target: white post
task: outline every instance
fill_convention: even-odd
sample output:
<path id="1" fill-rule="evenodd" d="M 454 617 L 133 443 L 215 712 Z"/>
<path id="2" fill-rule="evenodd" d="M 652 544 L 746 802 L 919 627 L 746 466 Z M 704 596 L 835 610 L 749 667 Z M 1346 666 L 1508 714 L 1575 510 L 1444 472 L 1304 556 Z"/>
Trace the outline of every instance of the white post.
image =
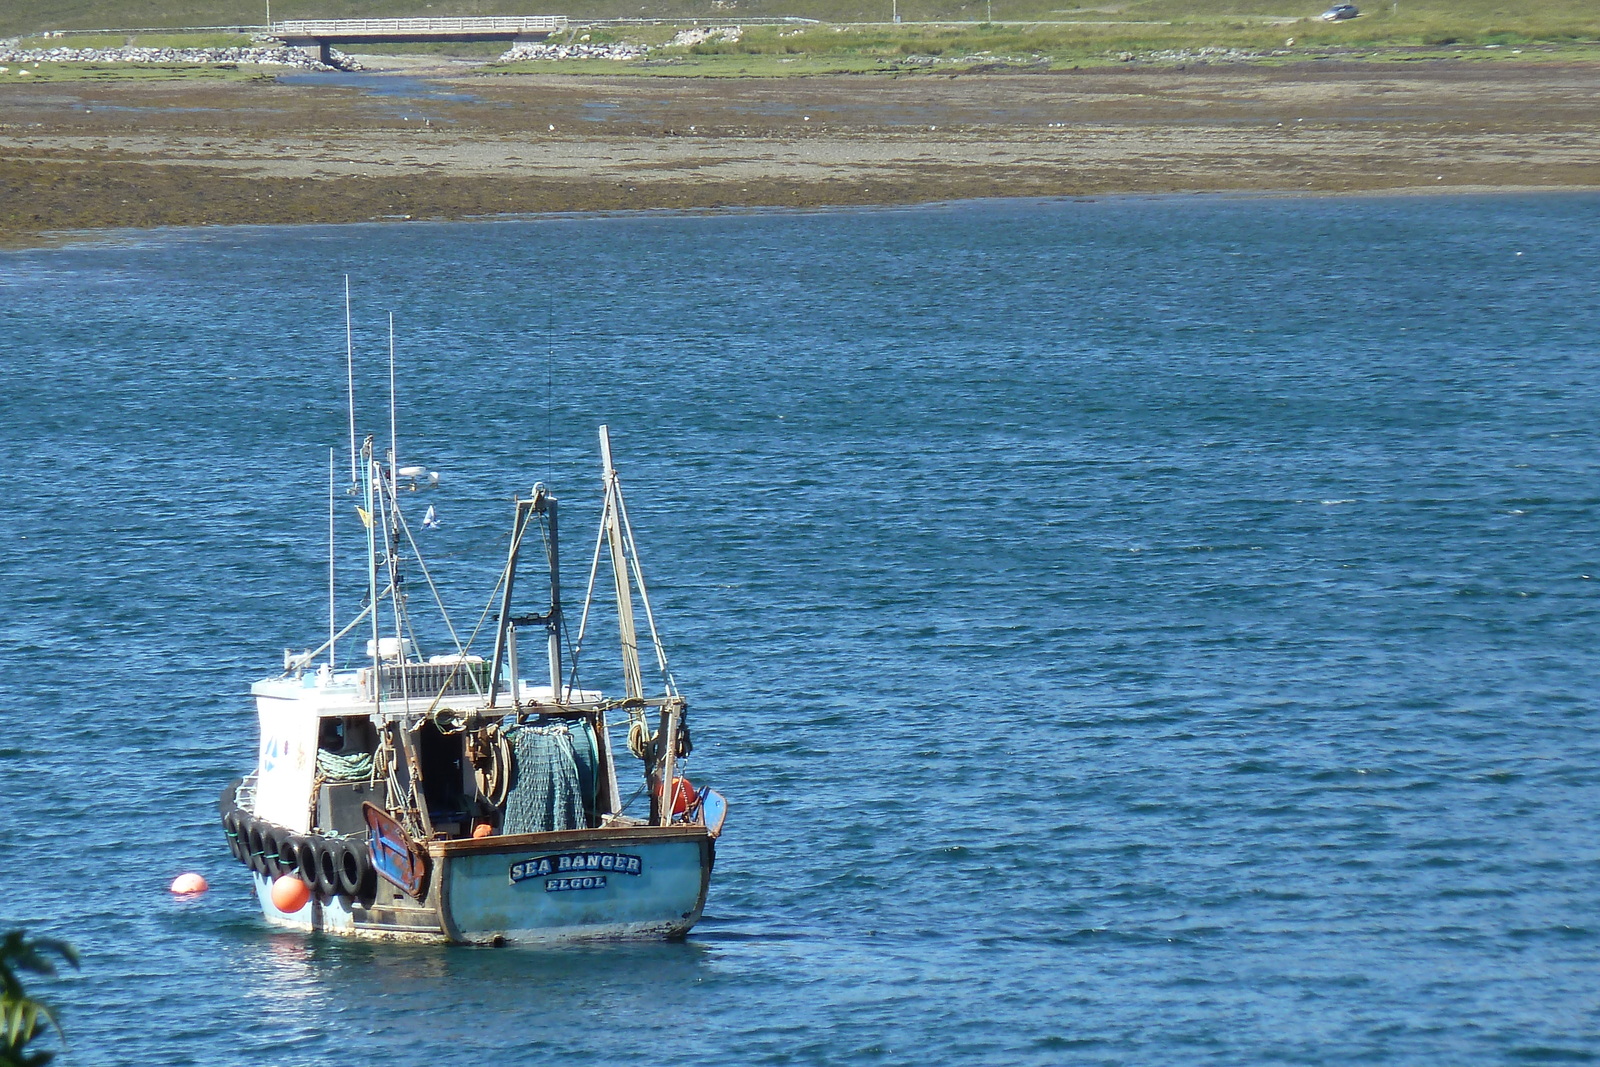
<path id="1" fill-rule="evenodd" d="M 347 345 L 347 401 L 348 411 L 352 491 L 360 484 L 357 466 L 355 415 L 353 377 L 353 340 L 351 318 L 349 275 L 345 275 L 345 302 Z"/>
<path id="2" fill-rule="evenodd" d="M 628 560 L 621 524 L 618 478 L 612 459 L 608 427 L 602 424 L 599 431 L 606 491 L 602 522 L 611 552 L 617 600 L 617 613 L 627 696 L 635 701 L 643 697 L 642 677 L 638 654 L 637 633 L 634 619 Z"/>
<path id="3" fill-rule="evenodd" d="M 328 564 L 329 580 L 330 637 L 328 644 L 328 663 L 331 668 L 335 666 L 336 617 L 335 600 L 335 489 L 336 467 L 335 449 L 330 448 L 329 501 L 329 560 Z"/>

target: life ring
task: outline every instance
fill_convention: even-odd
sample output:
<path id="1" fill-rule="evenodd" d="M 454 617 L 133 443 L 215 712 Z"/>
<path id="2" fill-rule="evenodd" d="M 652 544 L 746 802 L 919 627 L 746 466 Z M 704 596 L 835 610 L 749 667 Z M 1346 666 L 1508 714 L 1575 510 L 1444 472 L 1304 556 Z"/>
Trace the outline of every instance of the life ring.
<path id="1" fill-rule="evenodd" d="M 340 895 L 353 903 L 368 898 L 374 873 L 369 850 L 365 844 L 355 841 L 345 840 L 340 843 L 338 878 Z"/>
<path id="2" fill-rule="evenodd" d="M 326 838 L 316 838 L 308 841 L 315 859 L 314 872 L 314 882 L 308 878 L 308 885 L 312 885 L 319 898 L 327 900 L 337 895 L 339 886 L 339 849 L 337 841 Z"/>

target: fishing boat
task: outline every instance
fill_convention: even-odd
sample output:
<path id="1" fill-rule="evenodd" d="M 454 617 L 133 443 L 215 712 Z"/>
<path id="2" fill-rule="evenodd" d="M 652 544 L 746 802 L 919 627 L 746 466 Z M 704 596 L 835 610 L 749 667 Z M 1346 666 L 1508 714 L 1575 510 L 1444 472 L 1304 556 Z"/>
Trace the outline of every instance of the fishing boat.
<path id="1" fill-rule="evenodd" d="M 488 658 L 461 642 L 439 603 L 450 638 L 444 652 L 424 657 L 406 593 L 413 571 L 435 588 L 401 505 L 412 490 L 439 480 L 422 467 L 399 467 L 392 435 L 388 455 L 379 455 L 370 436 L 356 449 L 352 414 L 352 491 L 367 558 L 362 610 L 339 630 L 334 612 L 334 495 L 330 456 L 329 633 L 320 648 L 284 654 L 282 672 L 252 685 L 260 732 L 257 766 L 222 792 L 220 820 L 233 856 L 247 867 L 264 919 L 275 926 L 353 936 L 489 944 L 684 936 L 702 915 L 727 802 L 713 789 L 696 789 L 683 773 L 691 748 L 686 702 L 672 678 L 650 606 L 606 428 L 599 428 L 605 502 L 577 636 L 569 641 L 561 597 L 557 499 L 542 483 L 514 501 L 508 556 L 483 616 L 495 618 Z M 578 659 L 591 622 L 603 557 L 609 557 L 621 654 L 622 693 L 612 697 L 578 685 Z M 549 582 L 539 610 L 518 613 L 518 569 L 530 546 L 541 546 Z M 644 688 L 635 606 L 641 607 L 663 684 L 652 696 Z M 518 635 L 537 634 L 548 677 L 531 681 L 519 673 Z M 365 638 L 365 654 L 353 663 L 338 659 L 338 652 Z M 629 789 L 618 763 L 637 759 Z"/>

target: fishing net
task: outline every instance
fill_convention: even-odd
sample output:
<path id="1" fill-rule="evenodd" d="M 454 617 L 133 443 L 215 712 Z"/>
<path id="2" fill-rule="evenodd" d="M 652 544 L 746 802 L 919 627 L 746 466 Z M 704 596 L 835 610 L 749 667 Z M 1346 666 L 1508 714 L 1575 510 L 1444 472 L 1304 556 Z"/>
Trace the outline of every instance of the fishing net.
<path id="1" fill-rule="evenodd" d="M 502 834 L 532 833 L 585 828 L 594 805 L 594 742 L 585 726 L 575 731 L 564 724 L 517 726 L 505 731 L 512 748 L 514 771 L 504 810 Z"/>

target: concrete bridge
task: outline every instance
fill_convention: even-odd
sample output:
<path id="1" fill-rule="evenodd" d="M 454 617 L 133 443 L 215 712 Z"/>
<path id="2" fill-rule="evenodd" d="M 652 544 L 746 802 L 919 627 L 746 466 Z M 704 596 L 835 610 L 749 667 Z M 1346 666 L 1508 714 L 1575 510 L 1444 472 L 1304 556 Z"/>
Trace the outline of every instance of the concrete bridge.
<path id="1" fill-rule="evenodd" d="M 462 41 L 539 41 L 566 29 L 566 16 L 495 16 L 490 17 L 299 20 L 277 21 L 269 26 L 269 34 L 291 46 L 303 48 L 326 64 L 330 61 L 329 48 L 335 44 L 407 43 Z"/>

